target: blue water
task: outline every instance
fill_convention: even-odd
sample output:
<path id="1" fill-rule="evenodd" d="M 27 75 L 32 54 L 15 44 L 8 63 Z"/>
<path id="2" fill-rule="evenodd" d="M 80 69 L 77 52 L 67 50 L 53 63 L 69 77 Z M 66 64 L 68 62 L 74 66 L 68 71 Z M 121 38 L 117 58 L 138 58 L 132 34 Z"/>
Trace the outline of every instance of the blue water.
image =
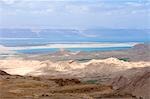
<path id="1" fill-rule="evenodd" d="M 74 52 L 79 51 L 91 52 L 96 51 L 105 51 L 120 50 L 124 50 L 132 47 L 106 47 L 104 48 L 66 48 L 66 50 Z M 29 49 L 21 50 L 17 50 L 17 52 L 27 54 L 33 54 L 44 53 L 55 52 L 60 50 L 57 48 L 42 48 L 40 49 Z"/>
<path id="2" fill-rule="evenodd" d="M 53 44 L 57 44 L 55 43 L 59 44 L 57 43 L 61 44 L 61 42 L 64 44 L 66 44 L 63 42 L 67 42 L 67 45 L 69 41 L 64 41 L 51 42 L 49 39 L 0 39 L 0 45 L 2 45 L 10 47 L 25 46 L 37 46 L 42 45 Z M 147 41 L 92 41 L 88 40 L 90 41 L 72 41 L 69 43 L 73 43 L 77 44 L 77 42 L 92 42 L 95 43 L 93 42 L 106 43 L 122 43 L 133 42 L 142 43 Z"/>
<path id="3" fill-rule="evenodd" d="M 96 37 L 87 37 L 85 36 L 80 34 L 81 31 L 74 29 L 41 29 L 40 33 L 39 31 L 39 36 L 37 37 L 34 32 L 29 29 L 0 29 L 0 45 L 2 45 L 8 47 L 22 47 L 27 46 L 25 47 L 34 46 L 44 46 L 50 44 L 66 44 L 63 42 L 68 42 L 72 44 L 76 44 L 81 42 L 85 42 L 108 43 L 123 43 L 134 42 L 139 43 L 150 42 L 149 37 L 149 29 L 101 29 L 97 28 L 99 29 L 88 29 L 82 30 L 82 32 L 83 34 L 92 35 L 96 35 Z M 96 48 L 68 48 L 65 50 L 74 51 L 72 52 L 79 51 L 89 51 L 87 52 L 94 51 L 105 51 L 118 50 L 122 50 L 130 48 L 131 47 L 127 47 L 123 46 L 124 47 L 114 47 Z M 39 48 L 37 49 L 32 49 L 16 50 L 17 52 L 22 53 L 29 54 L 44 53 L 55 52 L 60 50 L 57 48 Z"/>

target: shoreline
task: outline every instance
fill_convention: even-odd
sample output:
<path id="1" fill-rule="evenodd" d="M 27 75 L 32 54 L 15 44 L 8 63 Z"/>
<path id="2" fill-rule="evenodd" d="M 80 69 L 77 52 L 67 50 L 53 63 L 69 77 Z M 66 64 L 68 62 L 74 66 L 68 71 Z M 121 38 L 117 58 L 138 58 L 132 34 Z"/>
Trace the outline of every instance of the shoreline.
<path id="1" fill-rule="evenodd" d="M 65 43 L 50 43 L 41 45 L 37 46 L 39 45 L 31 46 L 14 46 L 10 47 L 2 45 L 0 45 L 2 47 L 9 50 L 20 50 L 31 49 L 46 48 L 98 48 L 113 47 L 131 47 L 137 44 L 143 44 L 144 42 L 143 43 L 135 42 L 126 42 L 122 43 L 118 42 L 82 42 L 70 43 L 72 42 L 68 43 L 67 42 Z"/>

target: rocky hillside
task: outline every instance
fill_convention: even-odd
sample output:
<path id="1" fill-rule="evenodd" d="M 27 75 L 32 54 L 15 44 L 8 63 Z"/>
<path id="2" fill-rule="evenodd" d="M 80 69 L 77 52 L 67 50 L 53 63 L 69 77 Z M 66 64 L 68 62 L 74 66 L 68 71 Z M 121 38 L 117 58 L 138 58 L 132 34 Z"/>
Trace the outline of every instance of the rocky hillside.
<path id="1" fill-rule="evenodd" d="M 0 84 L 2 84 L 1 89 L 7 90 L 2 93 L 6 95 L 8 91 L 8 87 L 6 86 L 12 86 L 12 89 L 9 89 L 10 93 L 12 92 L 18 95 L 23 91 L 21 90 L 27 90 L 30 88 L 33 90 L 29 93 L 25 91 L 25 93 L 21 94 L 21 97 L 25 95 L 30 96 L 32 95 L 30 93 L 37 92 L 35 96 L 40 97 L 48 97 L 52 95 L 53 93 L 57 94 L 55 97 L 62 97 L 63 94 L 69 93 L 69 97 L 70 99 L 74 99 L 74 98 L 70 98 L 70 94 L 72 94 L 75 99 L 90 99 L 112 97 L 129 97 L 132 99 L 136 98 L 149 99 L 149 93 L 150 70 L 150 62 L 148 61 L 130 62 L 122 60 L 120 60 L 116 58 L 110 58 L 106 59 L 98 60 L 93 59 L 93 60 L 86 62 L 82 62 L 82 63 L 71 60 L 69 61 L 64 61 L 54 62 L 47 60 L 48 61 L 26 60 L 17 58 L 13 58 L 15 59 L 0 60 L 0 70 L 4 70 L 0 72 L 1 77 L 0 75 L 1 80 Z M 83 98 L 81 94 L 82 98 L 76 97 L 79 93 L 88 93 L 88 95 L 86 94 L 86 98 Z M 49 92 L 49 93 L 41 95 L 36 95 L 42 93 L 36 90 L 39 89 L 44 92 Z M 64 86 L 62 87 L 56 87 L 58 86 Z M 106 90 L 104 92 L 104 94 L 102 90 Z M 58 96 L 59 93 L 62 96 Z M 17 76 L 12 76 L 12 75 L 16 75 Z M 40 86 L 44 86 L 45 87 L 40 87 Z M 23 75 L 21 76 L 18 75 Z M 31 76 L 36 76 L 34 77 Z M 91 85 L 88 84 L 93 84 Z M 17 90 L 15 89 L 18 88 Z"/>
<path id="2" fill-rule="evenodd" d="M 24 98 L 31 99 L 35 98 L 38 99 L 110 99 L 117 98 L 130 99 L 134 99 L 134 97 L 132 95 L 128 94 L 122 95 L 118 93 L 117 95 L 115 92 L 110 85 L 93 84 L 83 83 L 81 82 L 77 79 L 56 78 L 52 78 L 48 77 L 47 78 L 41 77 L 23 76 L 15 75 L 10 75 L 5 72 L 1 70 L 0 75 L 0 98 L 3 99 L 26 99 Z M 5 75 L 3 74 L 5 73 Z"/>
<path id="3" fill-rule="evenodd" d="M 133 68 L 120 73 L 121 74 L 116 74 L 118 75 L 114 77 L 116 78 L 111 79 L 111 85 L 115 88 L 113 89 L 117 89 L 117 92 L 122 93 L 132 93 L 132 95 L 138 97 L 139 99 L 143 98 L 141 99 L 149 99 L 150 97 L 150 86 L 149 88 L 150 84 L 150 67 L 145 67 L 143 68 Z"/>

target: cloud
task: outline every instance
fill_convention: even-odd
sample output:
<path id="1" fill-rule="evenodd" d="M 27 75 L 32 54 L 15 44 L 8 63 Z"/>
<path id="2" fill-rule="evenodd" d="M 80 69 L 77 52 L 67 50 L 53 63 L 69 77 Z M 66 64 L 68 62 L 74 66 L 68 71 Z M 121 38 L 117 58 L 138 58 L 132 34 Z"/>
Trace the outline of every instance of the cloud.
<path id="1" fill-rule="evenodd" d="M 66 11 L 70 12 L 71 13 L 85 13 L 89 11 L 89 7 L 85 5 L 66 5 L 65 7 Z"/>
<path id="2" fill-rule="evenodd" d="M 29 10 L 29 12 L 33 11 L 34 14 L 42 14 L 49 13 L 55 11 L 57 13 L 68 12 L 72 14 L 72 13 L 77 14 L 77 13 L 81 14 L 86 13 L 99 13 L 103 14 L 103 12 L 112 13 L 110 12 L 124 10 L 132 8 L 133 10 L 133 8 L 138 10 L 138 8 L 142 8 L 146 7 L 146 3 L 132 2 L 130 2 L 127 0 L 127 2 L 119 2 L 113 1 L 113 4 L 112 1 L 108 2 L 103 2 L 105 1 L 101 0 L 101 2 L 97 0 L 93 1 L 87 0 L 54 0 L 36 0 L 2 0 L 2 2 L 8 5 L 14 5 L 14 8 L 24 10 Z M 25 5 L 27 6 L 24 6 Z"/>
<path id="3" fill-rule="evenodd" d="M 48 14 L 54 11 L 52 10 L 54 9 L 49 8 L 48 9 L 38 10 L 34 10 L 30 11 L 32 15 L 33 14 L 38 14 L 42 15 L 45 14 L 43 15 Z"/>
<path id="4" fill-rule="evenodd" d="M 42 25 L 50 25 L 53 27 L 61 26 L 66 27 L 64 26 L 73 27 L 71 26 L 78 27 L 87 27 L 94 26 L 107 27 L 115 26 L 117 23 L 119 27 L 122 24 L 129 24 L 128 26 L 132 26 L 130 24 L 133 14 L 134 16 L 135 14 L 137 19 L 143 19 L 138 21 L 140 25 L 142 21 L 143 25 L 146 19 L 147 11 L 150 7 L 150 3 L 140 2 L 130 2 L 133 0 L 116 0 L 118 1 L 112 0 L 0 0 L 0 5 L 2 9 L 2 13 L 0 13 L 0 14 L 3 18 L 3 23 L 7 24 L 8 25 L 12 24 L 16 24 L 20 27 L 20 24 L 27 25 L 37 24 Z M 82 36 L 93 37 L 96 35 L 92 35 L 81 33 Z M 126 20 L 127 22 L 126 23 L 122 20 Z M 119 18 L 121 18 L 119 20 L 115 20 Z"/>
<path id="5" fill-rule="evenodd" d="M 130 6 L 139 7 L 143 5 L 142 3 L 132 2 L 126 2 L 126 5 Z"/>
<path id="6" fill-rule="evenodd" d="M 10 5 L 14 4 L 18 1 L 20 0 L 1 0 L 2 3 L 9 5 Z"/>

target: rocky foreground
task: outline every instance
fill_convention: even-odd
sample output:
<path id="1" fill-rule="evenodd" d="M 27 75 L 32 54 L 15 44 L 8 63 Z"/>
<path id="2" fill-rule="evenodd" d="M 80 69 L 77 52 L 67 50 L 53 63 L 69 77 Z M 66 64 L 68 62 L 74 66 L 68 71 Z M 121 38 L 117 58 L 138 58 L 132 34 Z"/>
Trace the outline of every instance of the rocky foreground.
<path id="1" fill-rule="evenodd" d="M 31 99 L 35 98 L 40 99 L 120 99 L 150 99 L 150 87 L 149 89 L 150 83 L 150 62 L 146 61 L 132 62 L 123 61 L 116 58 L 107 58 L 109 59 L 97 60 L 93 60 L 86 62 L 80 63 L 72 60 L 68 61 L 64 61 L 54 62 L 48 60 L 46 61 L 28 60 L 18 59 L 14 59 L 0 60 L 0 89 L 1 99 Z"/>
<path id="2" fill-rule="evenodd" d="M 112 86 L 108 85 L 96 84 L 91 84 L 79 81 L 80 80 L 74 79 L 68 79 L 56 78 L 58 79 L 50 78 L 46 78 L 27 76 L 11 75 L 3 71 L 0 71 L 0 95 L 1 99 L 117 99 L 136 99 L 136 96 L 131 95 L 133 94 L 123 93 L 123 94 L 118 92 L 114 90 Z"/>
<path id="3" fill-rule="evenodd" d="M 149 55 L 150 50 L 150 46 L 145 44 L 139 44 L 130 49 L 122 51 L 97 52 L 82 52 L 74 53 L 66 51 L 43 55 L 25 55 L 17 57 L 11 57 L 3 59 L 0 59 L 0 99 L 150 99 L 150 53 Z"/>

